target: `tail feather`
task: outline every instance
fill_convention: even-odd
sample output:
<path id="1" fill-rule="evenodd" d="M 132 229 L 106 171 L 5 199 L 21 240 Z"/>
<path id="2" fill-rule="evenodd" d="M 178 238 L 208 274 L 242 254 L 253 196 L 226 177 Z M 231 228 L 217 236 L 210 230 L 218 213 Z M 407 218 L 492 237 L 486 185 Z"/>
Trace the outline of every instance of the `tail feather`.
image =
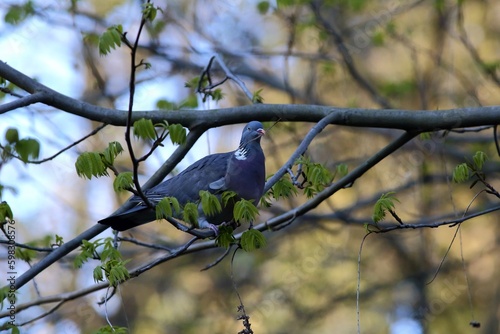
<path id="1" fill-rule="evenodd" d="M 156 215 L 154 210 L 147 208 L 143 206 L 137 206 L 123 213 L 115 215 L 110 216 L 99 221 L 98 223 L 109 226 L 115 230 L 120 231 L 124 231 L 132 228 L 138 226 L 148 223 L 156 219 Z"/>

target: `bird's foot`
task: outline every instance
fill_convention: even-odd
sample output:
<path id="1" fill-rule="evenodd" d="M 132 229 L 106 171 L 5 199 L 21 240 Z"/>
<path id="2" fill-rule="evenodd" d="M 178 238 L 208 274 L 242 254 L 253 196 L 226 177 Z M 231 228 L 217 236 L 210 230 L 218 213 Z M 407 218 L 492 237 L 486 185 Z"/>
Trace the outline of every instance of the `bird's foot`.
<path id="1" fill-rule="evenodd" d="M 202 229 L 208 229 L 212 230 L 215 234 L 215 236 L 218 236 L 219 234 L 219 229 L 217 225 L 212 224 L 205 220 L 199 220 L 198 225 L 199 228 Z"/>
<path id="2" fill-rule="evenodd" d="M 218 234 L 219 236 L 219 230 L 218 226 L 209 223 L 208 225 L 208 229 L 212 230 L 217 238 Z"/>

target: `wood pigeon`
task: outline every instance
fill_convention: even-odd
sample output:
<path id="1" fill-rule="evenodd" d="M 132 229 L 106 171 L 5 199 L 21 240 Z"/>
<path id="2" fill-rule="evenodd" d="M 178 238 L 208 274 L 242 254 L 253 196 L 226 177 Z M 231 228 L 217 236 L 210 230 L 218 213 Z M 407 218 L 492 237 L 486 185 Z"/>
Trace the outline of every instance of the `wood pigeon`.
<path id="1" fill-rule="evenodd" d="M 216 195 L 228 190 L 235 192 L 238 197 L 248 200 L 253 200 L 256 206 L 262 195 L 265 183 L 265 157 L 259 141 L 265 133 L 262 123 L 254 120 L 246 125 L 243 131 L 238 149 L 234 151 L 209 155 L 199 160 L 177 175 L 143 192 L 150 202 L 154 205 L 167 196 L 175 197 L 182 206 L 189 202 L 199 202 L 199 192 L 204 189 Z M 98 222 L 107 225 L 118 231 L 122 231 L 156 220 L 155 210 L 148 207 L 139 196 L 132 196 L 129 200 L 133 207 L 122 213 L 110 216 Z M 203 228 L 210 228 L 217 234 L 218 230 L 216 226 L 224 222 L 228 223 L 233 220 L 234 202 L 223 207 L 221 212 L 212 216 L 204 216 L 200 204 L 198 227 Z"/>

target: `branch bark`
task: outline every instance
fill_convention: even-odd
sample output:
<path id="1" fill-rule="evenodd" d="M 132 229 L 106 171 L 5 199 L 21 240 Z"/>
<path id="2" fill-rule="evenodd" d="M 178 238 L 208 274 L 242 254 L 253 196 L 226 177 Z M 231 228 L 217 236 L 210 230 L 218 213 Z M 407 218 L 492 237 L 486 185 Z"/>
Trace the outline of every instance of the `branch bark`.
<path id="1" fill-rule="evenodd" d="M 205 110 L 162 111 L 158 110 L 146 111 L 133 111 L 132 121 L 144 118 L 151 119 L 155 124 L 166 120 L 170 123 L 178 123 L 192 130 L 198 128 L 206 129 L 226 125 L 249 122 L 253 120 L 268 121 L 318 122 L 330 113 L 338 114 L 330 124 L 342 125 L 356 127 L 368 127 L 396 129 L 421 132 L 457 128 L 500 124 L 500 106 L 474 107 L 433 111 L 421 110 L 338 108 L 329 106 L 307 105 L 256 104 L 229 108 Z M 40 92 L 42 95 L 41 102 L 72 114 L 96 121 L 117 126 L 126 126 L 127 111 L 99 107 L 74 99 L 59 93 L 39 83 L 13 68 L 0 61 L 0 76 L 11 82 L 30 93 Z"/>

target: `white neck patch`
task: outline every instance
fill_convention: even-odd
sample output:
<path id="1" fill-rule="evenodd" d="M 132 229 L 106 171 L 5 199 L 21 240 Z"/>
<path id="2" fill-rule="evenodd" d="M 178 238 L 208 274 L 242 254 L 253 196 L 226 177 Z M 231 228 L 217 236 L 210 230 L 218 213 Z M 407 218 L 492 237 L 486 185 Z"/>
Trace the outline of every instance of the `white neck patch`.
<path id="1" fill-rule="evenodd" d="M 236 150 L 234 154 L 234 155 L 237 160 L 246 160 L 248 151 L 245 148 L 241 147 Z"/>

